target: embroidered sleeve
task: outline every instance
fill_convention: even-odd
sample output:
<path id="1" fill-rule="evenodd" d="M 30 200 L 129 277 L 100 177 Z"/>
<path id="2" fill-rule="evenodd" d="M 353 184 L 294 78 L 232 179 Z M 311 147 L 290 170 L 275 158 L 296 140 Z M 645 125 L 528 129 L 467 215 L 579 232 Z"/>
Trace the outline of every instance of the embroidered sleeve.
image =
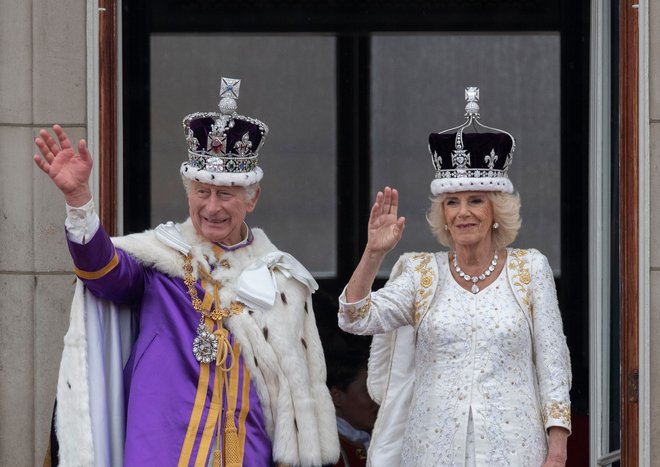
<path id="1" fill-rule="evenodd" d="M 559 426 L 571 430 L 571 407 L 569 393 L 572 380 L 570 358 L 558 305 L 553 274 L 546 257 L 533 250 L 531 265 L 532 270 L 531 295 L 531 308 L 534 325 L 534 334 L 533 338 L 536 369 L 539 386 L 539 396 L 544 424 L 546 429 L 552 426 Z"/>
<path id="2" fill-rule="evenodd" d="M 345 288 L 339 298 L 339 315 L 347 322 L 351 323 L 367 317 L 371 303 L 371 297 L 370 295 L 356 302 L 351 303 L 345 301 Z"/>
<path id="3" fill-rule="evenodd" d="M 570 430 L 571 422 L 570 403 L 552 401 L 548 403 L 544 404 L 542 415 L 544 424 L 546 429 L 552 426 L 562 426 Z"/>
<path id="4" fill-rule="evenodd" d="M 355 334 L 370 335 L 388 332 L 405 325 L 410 325 L 414 324 L 417 285 L 415 283 L 414 265 L 408 256 L 402 256 L 395 266 L 394 270 L 402 269 L 401 273 L 394 278 L 388 281 L 384 287 L 355 303 L 348 303 L 345 299 L 345 290 L 339 298 L 340 305 L 338 316 L 339 327 L 348 332 Z"/>

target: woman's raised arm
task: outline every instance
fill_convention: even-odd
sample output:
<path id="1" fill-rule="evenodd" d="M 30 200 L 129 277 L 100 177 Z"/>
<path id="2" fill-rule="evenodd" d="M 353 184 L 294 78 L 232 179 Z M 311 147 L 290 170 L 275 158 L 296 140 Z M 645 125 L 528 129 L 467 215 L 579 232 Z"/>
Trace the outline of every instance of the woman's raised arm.
<path id="1" fill-rule="evenodd" d="M 401 238 L 405 227 L 405 217 L 398 217 L 398 191 L 386 186 L 383 191 L 378 193 L 374 204 L 371 210 L 368 226 L 368 237 L 367 244 L 360 261 L 347 285 L 345 297 L 350 302 L 358 301 L 370 293 L 373 282 L 385 256 L 390 251 L 397 245 Z"/>

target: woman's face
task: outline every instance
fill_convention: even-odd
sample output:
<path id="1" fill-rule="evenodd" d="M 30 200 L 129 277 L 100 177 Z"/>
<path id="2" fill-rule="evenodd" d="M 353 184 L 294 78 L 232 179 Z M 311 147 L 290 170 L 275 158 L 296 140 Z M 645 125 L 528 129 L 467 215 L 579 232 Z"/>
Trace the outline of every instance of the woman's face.
<path id="1" fill-rule="evenodd" d="M 442 205 L 448 230 L 455 244 L 463 247 L 476 246 L 491 241 L 491 231 L 494 220 L 493 208 L 492 203 L 485 192 L 462 192 L 448 194 Z"/>

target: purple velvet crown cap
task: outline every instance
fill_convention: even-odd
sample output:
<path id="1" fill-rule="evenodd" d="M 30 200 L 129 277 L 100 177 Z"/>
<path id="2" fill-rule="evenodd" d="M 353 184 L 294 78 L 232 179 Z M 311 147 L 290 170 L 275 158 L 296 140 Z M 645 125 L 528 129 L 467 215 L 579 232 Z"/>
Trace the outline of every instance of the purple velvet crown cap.
<path id="1" fill-rule="evenodd" d="M 233 124 L 232 128 L 226 127 L 224 132 L 229 153 L 235 147 L 237 142 L 241 141 L 246 133 L 248 134 L 253 150 L 259 149 L 262 139 L 262 130 L 257 124 L 238 118 L 232 120 Z M 190 120 L 189 126 L 198 143 L 195 150 L 200 151 L 206 150 L 209 146 L 209 135 L 216 120 L 211 117 L 207 116 Z"/>
<path id="2" fill-rule="evenodd" d="M 511 134 L 506 131 L 484 125 L 480 122 L 479 87 L 471 86 L 465 89 L 465 122 L 459 126 L 437 133 L 431 133 L 429 137 L 429 150 L 435 170 L 435 177 L 431 184 L 431 191 L 433 195 L 452 192 L 475 191 L 488 191 L 513 192 L 513 186 L 508 177 L 508 171 L 515 148 L 515 140 Z"/>
<path id="3" fill-rule="evenodd" d="M 508 169 L 512 160 L 512 155 L 515 149 L 515 142 L 512 136 L 504 132 L 459 133 L 432 133 L 429 137 L 429 147 L 436 172 L 435 177 L 431 184 L 431 192 L 435 195 L 452 192 L 473 191 L 497 191 L 509 193 L 514 191 L 513 185 L 508 177 Z"/>
<path id="4" fill-rule="evenodd" d="M 462 133 L 463 148 L 468 156 L 469 163 L 465 165 L 472 169 L 490 169 L 504 170 L 508 155 L 512 152 L 513 142 L 510 136 L 504 133 Z M 429 136 L 429 146 L 431 153 L 436 155 L 436 160 L 439 165 L 435 170 L 450 170 L 455 168 L 452 159 L 452 154 L 456 149 L 456 133 L 440 134 L 432 132 Z M 491 165 L 489 157 L 493 151 L 497 157 Z"/>

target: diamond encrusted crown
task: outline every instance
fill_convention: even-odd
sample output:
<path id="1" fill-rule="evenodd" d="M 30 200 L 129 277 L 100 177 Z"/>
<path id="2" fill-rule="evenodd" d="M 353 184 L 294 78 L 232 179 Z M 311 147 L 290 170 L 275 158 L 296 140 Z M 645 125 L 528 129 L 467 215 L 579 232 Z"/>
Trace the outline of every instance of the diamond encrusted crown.
<path id="1" fill-rule="evenodd" d="M 259 181 L 264 174 L 258 165 L 258 151 L 264 143 L 268 130 L 267 125 L 257 119 L 240 115 L 236 113 L 240 87 L 240 79 L 221 77 L 219 112 L 197 112 L 186 116 L 182 122 L 188 147 L 188 161 L 183 163 L 181 169 L 182 176 L 199 181 L 219 185 L 248 185 Z"/>
<path id="2" fill-rule="evenodd" d="M 449 192 L 472 191 L 492 191 L 513 192 L 513 186 L 508 176 L 508 171 L 515 148 L 515 140 L 511 133 L 484 125 L 479 120 L 479 87 L 468 87 L 465 91 L 466 106 L 465 113 L 466 121 L 459 126 L 429 135 L 429 147 L 435 172 L 435 178 L 431 185 L 431 190 L 434 195 Z M 469 133 L 464 132 L 470 128 L 476 131 Z"/>

